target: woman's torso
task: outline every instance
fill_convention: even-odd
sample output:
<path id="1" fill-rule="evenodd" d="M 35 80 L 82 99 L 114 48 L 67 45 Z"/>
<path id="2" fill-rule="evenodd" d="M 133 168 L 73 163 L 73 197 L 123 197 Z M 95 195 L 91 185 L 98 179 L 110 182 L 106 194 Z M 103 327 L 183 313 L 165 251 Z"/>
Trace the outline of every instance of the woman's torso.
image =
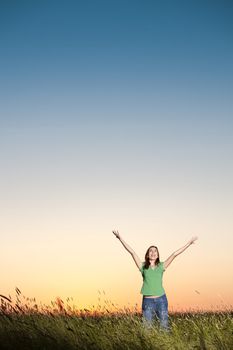
<path id="1" fill-rule="evenodd" d="M 159 298 L 159 296 L 157 295 L 144 295 L 145 298 Z M 157 266 L 150 266 L 153 271 L 156 267 Z"/>
<path id="2" fill-rule="evenodd" d="M 159 296 L 151 295 L 153 296 L 149 295 L 144 295 L 144 298 L 157 298 L 161 297 Z M 158 267 L 154 266 L 151 266 L 149 267 L 153 270 Z"/>

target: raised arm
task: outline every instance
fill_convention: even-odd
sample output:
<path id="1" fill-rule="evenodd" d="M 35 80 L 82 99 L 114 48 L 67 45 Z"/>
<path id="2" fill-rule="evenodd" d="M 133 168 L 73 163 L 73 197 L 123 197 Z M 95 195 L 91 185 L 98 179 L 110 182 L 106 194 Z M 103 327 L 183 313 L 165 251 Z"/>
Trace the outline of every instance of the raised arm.
<path id="1" fill-rule="evenodd" d="M 114 235 L 118 238 L 127 251 L 130 253 L 133 258 L 135 262 L 135 263 L 139 269 L 141 268 L 142 264 L 141 260 L 140 259 L 130 246 L 126 243 L 120 235 L 118 231 L 112 231 Z"/>
<path id="2" fill-rule="evenodd" d="M 190 241 L 184 246 L 172 253 L 172 255 L 167 258 L 164 262 L 164 268 L 166 269 L 171 263 L 174 259 L 174 258 L 180 254 L 185 250 L 192 244 L 195 243 L 193 242 L 199 238 L 196 236 L 194 237 L 192 237 Z"/>

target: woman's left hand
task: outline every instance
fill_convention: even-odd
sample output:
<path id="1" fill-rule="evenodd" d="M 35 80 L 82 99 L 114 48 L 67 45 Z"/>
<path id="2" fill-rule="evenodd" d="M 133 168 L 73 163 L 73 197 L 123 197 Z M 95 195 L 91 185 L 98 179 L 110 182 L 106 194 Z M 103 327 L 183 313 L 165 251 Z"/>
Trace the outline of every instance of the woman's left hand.
<path id="1" fill-rule="evenodd" d="M 194 243 L 194 240 L 195 242 L 198 238 L 196 235 L 194 238 L 193 236 L 189 242 L 188 242 L 190 245 Z"/>

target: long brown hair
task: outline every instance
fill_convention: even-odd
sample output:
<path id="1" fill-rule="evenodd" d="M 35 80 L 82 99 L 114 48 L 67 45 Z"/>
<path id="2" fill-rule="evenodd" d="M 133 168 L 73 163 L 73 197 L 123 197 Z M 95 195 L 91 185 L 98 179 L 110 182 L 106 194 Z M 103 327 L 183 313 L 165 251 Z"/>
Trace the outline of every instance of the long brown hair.
<path id="1" fill-rule="evenodd" d="M 157 266 L 160 262 L 159 251 L 157 247 L 153 245 L 149 247 L 146 252 L 145 257 L 145 262 L 143 267 L 146 269 L 148 269 L 150 265 L 149 256 L 149 252 L 150 248 L 152 248 L 153 247 L 157 249 L 158 256 L 155 262 L 155 266 Z"/>

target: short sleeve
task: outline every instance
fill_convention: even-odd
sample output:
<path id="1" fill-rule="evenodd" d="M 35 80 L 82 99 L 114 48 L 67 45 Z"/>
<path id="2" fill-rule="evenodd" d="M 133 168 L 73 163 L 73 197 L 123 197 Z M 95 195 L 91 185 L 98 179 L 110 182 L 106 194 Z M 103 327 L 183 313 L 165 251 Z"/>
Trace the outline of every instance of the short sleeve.
<path id="1" fill-rule="evenodd" d="M 144 263 L 142 263 L 142 265 L 139 270 L 141 270 L 139 271 L 143 274 Z"/>
<path id="2" fill-rule="evenodd" d="M 164 262 L 160 262 L 160 267 L 162 271 L 165 271 L 164 264 Z"/>

